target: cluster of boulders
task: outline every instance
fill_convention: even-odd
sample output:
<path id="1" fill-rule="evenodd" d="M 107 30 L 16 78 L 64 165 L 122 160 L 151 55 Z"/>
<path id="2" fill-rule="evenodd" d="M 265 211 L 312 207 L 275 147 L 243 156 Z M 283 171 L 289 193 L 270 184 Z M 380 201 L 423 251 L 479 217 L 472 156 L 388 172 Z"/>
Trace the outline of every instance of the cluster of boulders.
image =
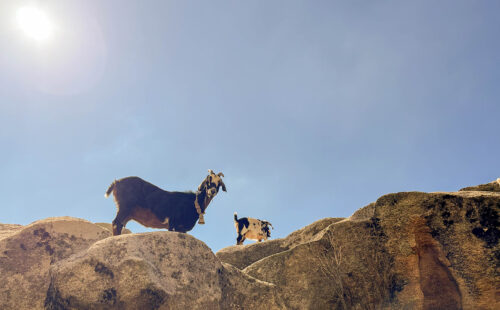
<path id="1" fill-rule="evenodd" d="M 274 284 L 261 281 L 245 274 L 237 268 L 221 262 L 205 244 L 188 234 L 164 231 L 136 234 L 128 234 L 112 237 L 110 225 L 93 223 L 80 219 L 68 217 L 58 217 L 38 221 L 26 226 L 0 224 L 0 309 L 247 309 L 259 306 L 276 305 L 275 309 L 284 307 L 279 303 Z"/>
<path id="2" fill-rule="evenodd" d="M 432 193 L 408 192 L 385 195 L 373 203 L 357 211 L 349 218 L 326 218 L 311 224 L 283 238 L 248 245 L 226 247 L 215 254 L 204 243 L 188 234 L 163 231 L 111 237 L 110 224 L 95 224 L 84 220 L 67 217 L 45 219 L 26 226 L 0 224 L 0 309 L 383 309 L 500 309 L 498 294 L 500 285 L 500 250 L 499 239 L 500 183 L 495 182 L 467 188 L 454 193 Z"/>

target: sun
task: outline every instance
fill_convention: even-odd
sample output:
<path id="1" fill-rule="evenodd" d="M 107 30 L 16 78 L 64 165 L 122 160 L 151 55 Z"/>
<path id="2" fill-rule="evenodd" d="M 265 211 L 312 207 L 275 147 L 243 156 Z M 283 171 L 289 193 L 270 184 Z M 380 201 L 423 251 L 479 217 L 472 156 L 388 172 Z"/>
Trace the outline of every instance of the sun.
<path id="1" fill-rule="evenodd" d="M 17 21 L 22 30 L 30 37 L 38 41 L 46 40 L 46 39 L 50 38 L 53 33 L 53 25 L 45 13 L 41 10 L 35 7 L 21 7 L 17 12 Z"/>

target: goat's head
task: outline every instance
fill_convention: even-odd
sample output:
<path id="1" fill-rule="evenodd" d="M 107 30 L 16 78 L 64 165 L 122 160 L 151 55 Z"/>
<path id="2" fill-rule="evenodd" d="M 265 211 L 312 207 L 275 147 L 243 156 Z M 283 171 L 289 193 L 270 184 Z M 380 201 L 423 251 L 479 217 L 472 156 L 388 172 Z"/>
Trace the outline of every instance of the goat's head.
<path id="1" fill-rule="evenodd" d="M 267 237 L 267 238 L 271 237 L 271 233 L 269 229 L 270 226 L 272 230 L 273 228 L 272 224 L 267 221 L 261 221 L 261 228 L 264 233 L 266 233 Z"/>
<path id="2" fill-rule="evenodd" d="M 217 174 L 216 174 L 210 169 L 208 170 L 209 174 L 202 183 L 198 186 L 198 191 L 204 191 L 209 199 L 211 199 L 216 196 L 220 188 L 222 187 L 222 190 L 226 192 L 226 188 L 224 183 L 221 178 L 225 176 L 224 175 L 221 171 Z"/>

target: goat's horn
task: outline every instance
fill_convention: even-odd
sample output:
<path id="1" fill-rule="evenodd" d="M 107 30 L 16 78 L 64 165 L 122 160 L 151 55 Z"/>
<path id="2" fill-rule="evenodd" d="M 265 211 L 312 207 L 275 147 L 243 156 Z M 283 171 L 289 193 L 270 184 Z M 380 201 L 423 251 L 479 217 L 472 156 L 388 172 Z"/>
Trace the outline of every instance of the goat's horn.
<path id="1" fill-rule="evenodd" d="M 215 174 L 212 169 L 208 169 L 209 174 Z"/>
<path id="2" fill-rule="evenodd" d="M 221 171 L 220 173 L 219 171 L 218 176 L 223 177 L 224 177 L 224 175 Z"/>

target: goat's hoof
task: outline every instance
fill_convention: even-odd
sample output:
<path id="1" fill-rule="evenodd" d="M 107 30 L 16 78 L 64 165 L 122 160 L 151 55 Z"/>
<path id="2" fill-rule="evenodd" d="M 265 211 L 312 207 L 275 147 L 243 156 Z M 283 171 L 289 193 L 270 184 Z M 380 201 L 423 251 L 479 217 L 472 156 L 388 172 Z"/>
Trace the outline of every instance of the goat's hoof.
<path id="1" fill-rule="evenodd" d="M 204 221 L 200 219 L 198 223 L 201 224 L 205 224 L 205 222 Z"/>

